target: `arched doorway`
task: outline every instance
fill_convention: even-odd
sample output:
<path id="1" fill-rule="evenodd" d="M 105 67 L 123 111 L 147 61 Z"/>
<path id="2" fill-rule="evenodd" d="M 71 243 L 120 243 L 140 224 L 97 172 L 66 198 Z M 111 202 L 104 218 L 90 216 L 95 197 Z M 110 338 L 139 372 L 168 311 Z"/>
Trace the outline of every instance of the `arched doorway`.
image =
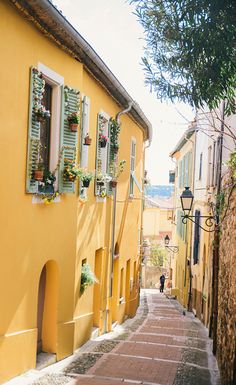
<path id="1" fill-rule="evenodd" d="M 38 337 L 37 340 L 37 354 L 43 351 L 43 352 L 56 353 L 57 339 L 57 314 L 58 298 L 59 276 L 58 267 L 55 261 L 48 261 L 44 266 L 41 272 L 39 280 L 38 293 L 37 320 Z"/>

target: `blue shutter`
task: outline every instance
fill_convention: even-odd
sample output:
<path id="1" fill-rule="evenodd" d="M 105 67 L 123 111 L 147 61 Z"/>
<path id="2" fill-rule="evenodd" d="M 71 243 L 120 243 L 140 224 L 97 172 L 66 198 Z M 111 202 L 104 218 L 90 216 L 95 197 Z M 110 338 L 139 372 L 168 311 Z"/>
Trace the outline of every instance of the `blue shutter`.
<path id="1" fill-rule="evenodd" d="M 63 151 L 62 158 L 60 165 L 59 176 L 59 192 L 64 193 L 75 193 L 75 182 L 67 181 L 66 182 L 63 178 L 64 163 L 65 159 L 76 161 L 77 151 L 78 133 L 71 131 L 69 126 L 68 117 L 71 113 L 76 112 L 80 112 L 80 92 L 67 86 L 61 87 L 62 93 L 62 103 L 61 122 L 60 145 L 60 151 Z"/>
<path id="2" fill-rule="evenodd" d="M 35 170 L 38 159 L 39 154 L 40 134 L 40 122 L 38 122 L 35 113 L 35 109 L 36 105 L 41 103 L 45 81 L 42 77 L 42 74 L 37 69 L 32 67 L 30 74 L 30 84 L 29 107 L 28 134 L 27 164 L 26 175 L 26 193 L 36 193 L 38 190 L 38 182 L 33 179 L 34 170 Z"/>

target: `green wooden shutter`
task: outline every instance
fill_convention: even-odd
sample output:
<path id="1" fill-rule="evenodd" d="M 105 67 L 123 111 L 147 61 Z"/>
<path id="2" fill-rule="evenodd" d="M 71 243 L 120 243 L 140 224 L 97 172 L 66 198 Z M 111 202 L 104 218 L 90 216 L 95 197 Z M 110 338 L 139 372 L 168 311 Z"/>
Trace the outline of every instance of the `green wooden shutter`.
<path id="1" fill-rule="evenodd" d="M 39 154 L 40 132 L 40 122 L 38 122 L 35 113 L 35 108 L 37 104 L 41 104 L 41 100 L 45 84 L 45 80 L 42 78 L 42 74 L 37 69 L 32 67 L 30 74 L 30 84 L 29 107 L 28 135 L 27 161 L 26 178 L 26 193 L 36 193 L 38 190 L 38 182 L 33 179 L 34 173 L 35 168 L 37 163 Z"/>
<path id="2" fill-rule="evenodd" d="M 64 150 L 63 151 L 62 158 L 60 165 L 59 176 L 59 192 L 64 193 L 75 193 L 75 182 L 67 181 L 63 180 L 63 174 L 65 158 L 74 161 L 76 161 L 77 151 L 78 133 L 70 130 L 68 119 L 68 115 L 74 112 L 80 112 L 80 94 L 78 90 L 70 88 L 69 86 L 61 87 L 62 101 L 61 123 L 60 144 L 60 151 Z"/>
<path id="3" fill-rule="evenodd" d="M 111 176 L 111 164 L 116 161 L 114 152 L 111 145 L 110 140 L 110 123 L 109 121 L 108 132 L 109 141 L 108 143 L 107 160 L 107 174 Z M 112 195 L 113 191 L 111 186 L 109 182 L 107 184 L 107 195 Z"/>

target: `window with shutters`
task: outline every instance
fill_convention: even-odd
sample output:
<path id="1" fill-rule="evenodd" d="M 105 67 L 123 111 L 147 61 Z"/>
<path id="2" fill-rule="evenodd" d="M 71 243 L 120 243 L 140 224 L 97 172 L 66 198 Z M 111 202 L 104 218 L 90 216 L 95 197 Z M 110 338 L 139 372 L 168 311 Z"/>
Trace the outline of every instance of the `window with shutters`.
<path id="1" fill-rule="evenodd" d="M 134 194 L 134 185 L 135 179 L 134 181 L 135 176 L 135 172 L 136 154 L 136 141 L 137 140 L 133 139 L 131 141 L 131 145 L 130 162 L 130 188 L 129 192 L 130 196 L 133 196 Z"/>
<path id="2" fill-rule="evenodd" d="M 208 149 L 208 161 L 207 178 L 207 187 L 209 188 L 212 184 L 212 170 L 213 172 L 212 163 L 212 146 L 209 146 Z"/>
<path id="3" fill-rule="evenodd" d="M 71 131 L 68 120 L 68 116 L 73 113 L 79 113 L 80 107 L 79 91 L 63 85 L 65 79 L 39 62 L 38 68 L 32 68 L 30 78 L 30 94 L 29 117 L 28 140 L 27 163 L 26 188 L 26 192 L 40 194 L 53 194 L 55 190 L 61 192 L 74 192 L 74 182 L 64 180 L 63 175 L 64 166 L 66 159 L 75 160 L 76 156 L 77 136 L 77 132 Z"/>

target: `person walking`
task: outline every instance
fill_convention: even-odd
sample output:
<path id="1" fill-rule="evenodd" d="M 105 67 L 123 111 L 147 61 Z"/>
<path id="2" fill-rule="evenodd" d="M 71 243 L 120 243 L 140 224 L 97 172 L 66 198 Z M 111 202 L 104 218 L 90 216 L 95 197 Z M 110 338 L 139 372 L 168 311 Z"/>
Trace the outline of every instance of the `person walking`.
<path id="1" fill-rule="evenodd" d="M 165 276 L 163 273 L 160 277 L 160 292 L 163 293 L 165 280 Z"/>

